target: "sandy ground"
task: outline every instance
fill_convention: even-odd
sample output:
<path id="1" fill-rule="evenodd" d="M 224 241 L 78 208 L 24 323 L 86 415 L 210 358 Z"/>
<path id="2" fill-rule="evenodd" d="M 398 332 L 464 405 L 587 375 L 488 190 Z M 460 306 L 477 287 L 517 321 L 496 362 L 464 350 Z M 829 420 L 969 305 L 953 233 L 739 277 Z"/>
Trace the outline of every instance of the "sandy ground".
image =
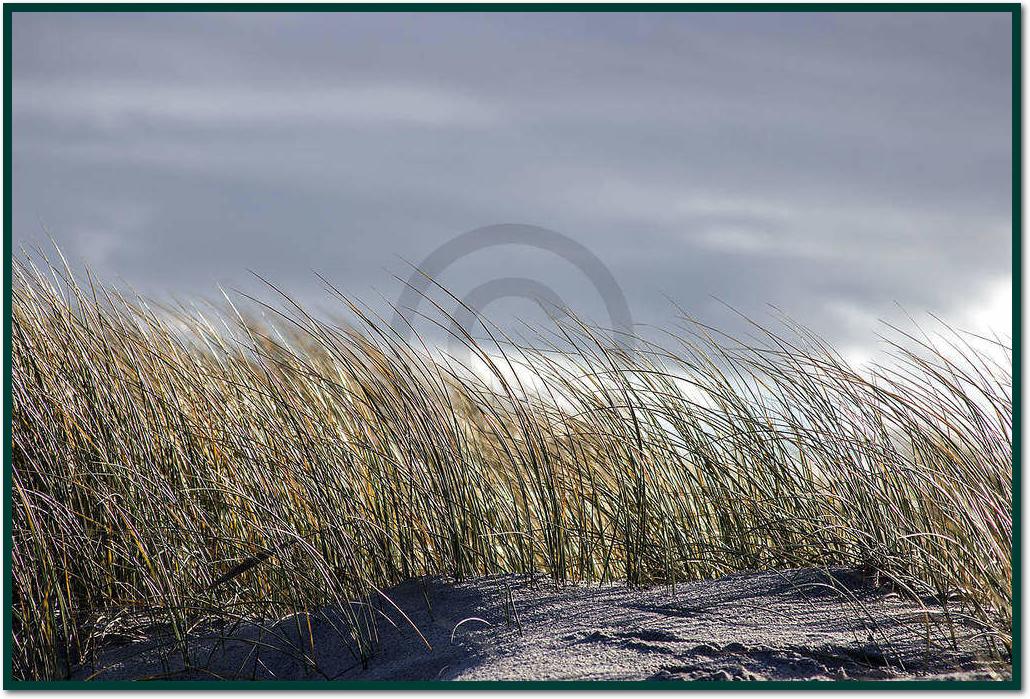
<path id="1" fill-rule="evenodd" d="M 74 676 L 104 679 L 187 678 L 422 680 L 667 680 L 902 679 L 1007 679 L 1010 667 L 980 661 L 988 649 L 972 628 L 958 623 L 955 643 L 941 643 L 943 610 L 905 601 L 853 571 L 790 570 L 726 576 L 717 580 L 670 586 L 635 588 L 618 585 L 566 587 L 559 590 L 546 580 L 507 576 L 460 583 L 437 578 L 407 582 L 384 592 L 409 617 L 411 624 L 385 599 L 374 605 L 379 649 L 363 663 L 343 632 L 340 614 L 327 611 L 262 626 L 247 624 L 197 631 L 190 644 L 190 668 L 161 631 L 151 630 L 146 641 L 106 642 Z"/>

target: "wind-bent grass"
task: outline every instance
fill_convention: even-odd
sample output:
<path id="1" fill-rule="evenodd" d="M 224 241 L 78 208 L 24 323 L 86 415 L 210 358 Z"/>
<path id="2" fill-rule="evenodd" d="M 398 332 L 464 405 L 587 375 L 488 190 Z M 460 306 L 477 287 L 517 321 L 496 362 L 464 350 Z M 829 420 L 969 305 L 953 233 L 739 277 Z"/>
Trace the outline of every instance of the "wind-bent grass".
<path id="1" fill-rule="evenodd" d="M 161 312 L 98 284 L 80 285 L 66 269 L 16 264 L 13 299 L 13 526 L 14 672 L 21 678 L 61 678 L 89 651 L 99 631 L 131 633 L 127 620 L 146 618 L 171 625 L 181 644 L 198 624 L 223 623 L 335 605 L 345 616 L 340 630 L 361 663 L 375 646 L 375 625 L 369 601 L 381 586 L 426 572 L 470 576 L 507 572 L 539 572 L 559 581 L 622 580 L 637 584 L 706 578 L 733 571 L 816 565 L 863 565 L 914 595 L 934 595 L 955 616 L 974 620 L 1007 652 L 1011 637 L 1012 389 L 1007 345 L 981 354 L 958 332 L 931 339 L 898 331 L 891 355 L 880 367 L 856 370 L 817 338 L 794 326 L 743 344 L 690 321 L 660 345 L 641 341 L 631 354 L 591 328 L 567 319 L 530 349 L 510 342 L 493 352 L 464 336 L 475 370 L 396 337 L 381 320 L 348 303 L 354 322 L 349 327 L 320 320 L 285 298 L 273 321 L 258 322 L 234 310 Z"/>

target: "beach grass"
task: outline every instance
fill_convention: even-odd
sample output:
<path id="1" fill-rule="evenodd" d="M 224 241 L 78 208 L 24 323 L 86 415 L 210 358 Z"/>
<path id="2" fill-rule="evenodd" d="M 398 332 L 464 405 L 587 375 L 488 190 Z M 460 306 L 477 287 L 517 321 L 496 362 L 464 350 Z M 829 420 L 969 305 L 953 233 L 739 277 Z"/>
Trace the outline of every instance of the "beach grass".
<path id="1" fill-rule="evenodd" d="M 352 603 L 379 598 L 383 586 L 426 573 L 469 578 L 498 573 L 535 573 L 560 583 L 587 580 L 650 584 L 710 578 L 732 572 L 808 566 L 860 566 L 912 599 L 935 599 L 953 619 L 973 624 L 994 640 L 999 656 L 1010 652 L 1012 616 L 1012 376 L 1010 343 L 949 329 L 887 328 L 879 361 L 856 367 L 805 328 L 783 320 L 774 331 L 755 325 L 745 341 L 686 318 L 659 337 L 624 342 L 567 314 L 526 341 L 481 325 L 490 342 L 459 331 L 460 356 L 445 356 L 415 334 L 400 336 L 382 319 L 329 286 L 328 295 L 347 313 L 347 323 L 318 316 L 270 286 L 275 303 L 243 301 L 170 309 L 71 272 L 67 265 L 23 259 L 14 261 L 12 321 L 13 405 L 13 672 L 22 679 L 64 678 L 104 635 L 145 633 L 146 623 L 166 625 L 183 645 L 199 622 L 269 618 L 330 605 L 342 609 L 356 659 L 367 659 L 376 646 L 374 606 Z M 441 310 L 440 327 L 455 327 Z"/>

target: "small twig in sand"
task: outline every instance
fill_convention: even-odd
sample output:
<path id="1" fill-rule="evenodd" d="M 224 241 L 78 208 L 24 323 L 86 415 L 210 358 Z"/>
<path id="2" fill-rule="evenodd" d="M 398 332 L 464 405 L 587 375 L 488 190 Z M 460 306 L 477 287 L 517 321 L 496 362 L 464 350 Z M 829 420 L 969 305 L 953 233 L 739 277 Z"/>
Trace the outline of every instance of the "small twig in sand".
<path id="1" fill-rule="evenodd" d="M 451 638 L 451 643 L 453 644 L 456 632 L 461 626 L 468 622 L 476 621 L 492 627 L 494 625 L 489 622 L 481 618 L 477 617 L 469 617 L 458 622 L 452 631 Z"/>

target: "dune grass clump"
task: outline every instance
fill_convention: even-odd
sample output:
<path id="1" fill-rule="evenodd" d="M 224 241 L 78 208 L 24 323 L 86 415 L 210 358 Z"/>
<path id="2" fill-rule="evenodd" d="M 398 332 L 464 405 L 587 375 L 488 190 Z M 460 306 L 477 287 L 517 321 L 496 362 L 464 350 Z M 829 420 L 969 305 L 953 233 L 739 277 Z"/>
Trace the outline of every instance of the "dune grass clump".
<path id="1" fill-rule="evenodd" d="M 1011 642 L 1012 438 L 1011 348 L 946 330 L 935 338 L 897 330 L 881 363 L 857 369 L 819 339 L 790 324 L 742 343 L 689 320 L 658 343 L 638 339 L 631 353 L 600 331 L 567 317 L 529 342 L 482 343 L 461 335 L 467 358 L 447 358 L 417 339 L 407 340 L 330 288 L 351 319 L 345 324 L 316 317 L 284 296 L 259 319 L 229 302 L 222 308 L 167 310 L 91 281 L 83 285 L 64 267 L 25 262 L 15 264 L 13 299 L 13 659 L 17 678 L 63 678 L 112 634 L 130 637 L 152 622 L 168 626 L 182 645 L 199 625 L 226 624 L 333 606 L 345 614 L 339 630 L 361 663 L 376 647 L 370 600 L 386 585 L 421 574 L 539 573 L 559 582 L 587 580 L 662 583 L 709 578 L 730 572 L 802 566 L 862 566 L 914 598 L 934 597 L 953 619 L 977 625 L 1006 653 Z"/>

